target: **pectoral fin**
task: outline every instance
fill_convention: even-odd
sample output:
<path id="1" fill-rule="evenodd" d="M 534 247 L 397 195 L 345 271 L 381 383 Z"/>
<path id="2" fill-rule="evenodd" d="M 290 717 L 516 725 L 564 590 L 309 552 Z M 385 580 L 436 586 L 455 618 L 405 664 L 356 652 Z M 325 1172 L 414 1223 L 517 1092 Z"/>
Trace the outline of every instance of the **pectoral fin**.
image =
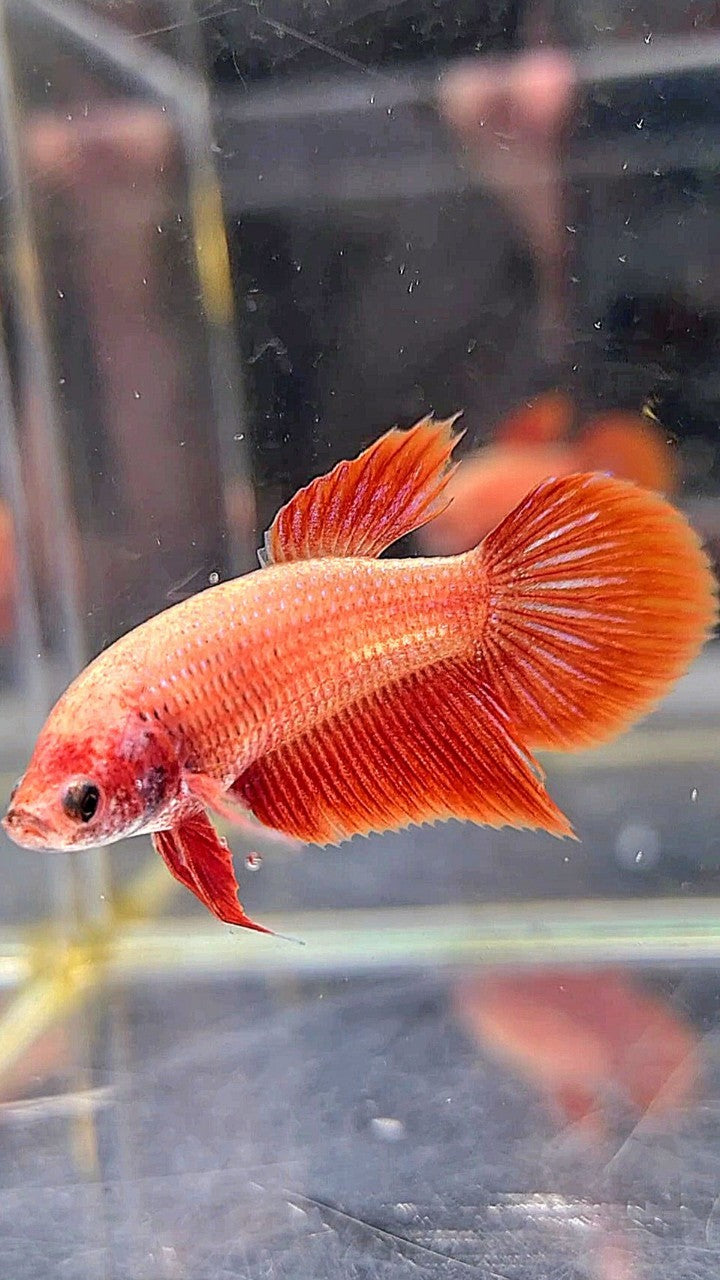
<path id="1" fill-rule="evenodd" d="M 253 815 L 238 795 L 231 790 L 224 789 L 221 783 L 206 775 L 188 771 L 185 776 L 185 784 L 190 794 L 221 818 L 234 825 L 248 837 L 281 846 L 287 851 L 299 848 L 298 841 L 264 824 Z"/>
<path id="2" fill-rule="evenodd" d="M 152 834 L 153 844 L 175 878 L 188 889 L 221 921 L 264 933 L 274 932 L 248 918 L 238 898 L 239 887 L 235 876 L 230 849 L 217 833 L 205 813 L 199 811 L 185 818 L 176 827 Z"/>

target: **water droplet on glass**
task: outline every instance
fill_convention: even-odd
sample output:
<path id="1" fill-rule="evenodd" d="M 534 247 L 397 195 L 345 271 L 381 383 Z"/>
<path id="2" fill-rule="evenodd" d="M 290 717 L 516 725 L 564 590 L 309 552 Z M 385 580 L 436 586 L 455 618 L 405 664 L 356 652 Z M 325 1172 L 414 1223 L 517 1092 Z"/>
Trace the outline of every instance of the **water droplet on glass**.
<path id="1" fill-rule="evenodd" d="M 262 864 L 262 856 L 256 852 L 251 852 L 246 855 L 245 864 L 247 870 L 254 871 L 258 870 Z"/>
<path id="2" fill-rule="evenodd" d="M 210 585 L 218 585 L 220 574 L 216 571 L 211 571 L 208 576 L 208 581 Z"/>

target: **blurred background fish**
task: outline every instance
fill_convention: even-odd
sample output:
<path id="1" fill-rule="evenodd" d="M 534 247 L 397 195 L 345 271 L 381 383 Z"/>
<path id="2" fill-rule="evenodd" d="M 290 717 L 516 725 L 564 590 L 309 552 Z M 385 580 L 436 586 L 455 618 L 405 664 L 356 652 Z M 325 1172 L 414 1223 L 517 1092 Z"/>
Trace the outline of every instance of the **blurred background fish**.
<path id="1" fill-rule="evenodd" d="M 572 399 L 560 391 L 552 390 L 524 404 L 499 424 L 492 442 L 466 458 L 455 472 L 448 490 L 453 502 L 417 535 L 419 545 L 425 553 L 446 555 L 460 553 L 472 547 L 503 519 L 532 488 L 550 476 L 563 476 L 578 471 L 608 472 L 670 497 L 679 480 L 677 458 L 662 426 L 645 414 L 620 409 L 589 416 L 572 435 L 577 413 Z"/>

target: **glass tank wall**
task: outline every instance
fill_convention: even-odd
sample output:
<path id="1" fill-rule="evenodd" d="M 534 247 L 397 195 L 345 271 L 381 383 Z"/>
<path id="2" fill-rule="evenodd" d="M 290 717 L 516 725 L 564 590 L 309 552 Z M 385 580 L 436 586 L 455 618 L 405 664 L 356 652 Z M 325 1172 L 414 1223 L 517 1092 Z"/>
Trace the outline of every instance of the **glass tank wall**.
<path id="1" fill-rule="evenodd" d="M 669 494 L 720 560 L 720 286 L 720 25 L 712 3 L 528 0 L 226 4 L 187 0 L 3 0 L 0 33 L 0 798 L 3 807 L 54 698 L 91 657 L 140 621 L 213 583 L 255 568 L 264 529 L 294 491 L 392 426 L 463 410 L 461 456 L 484 458 L 473 521 L 440 521 L 401 544 L 401 555 L 464 551 L 536 481 L 557 469 L 613 471 Z M 720 654 L 715 640 L 656 713 L 617 741 L 591 752 L 542 758 L 553 794 L 581 841 L 453 823 L 296 851 L 227 828 L 247 910 L 305 946 L 224 927 L 170 877 L 145 837 L 77 855 L 24 852 L 0 837 L 0 1273 L 16 1280 L 196 1280 L 408 1276 L 622 1280 L 716 1277 L 720 1263 L 717 1059 L 720 939 Z"/>

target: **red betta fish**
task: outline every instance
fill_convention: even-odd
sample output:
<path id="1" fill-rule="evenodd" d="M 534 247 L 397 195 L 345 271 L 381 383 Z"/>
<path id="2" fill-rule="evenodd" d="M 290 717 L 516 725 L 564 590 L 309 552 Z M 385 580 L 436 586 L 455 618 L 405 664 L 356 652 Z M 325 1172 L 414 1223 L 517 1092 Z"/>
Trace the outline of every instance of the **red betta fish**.
<path id="1" fill-rule="evenodd" d="M 582 474 L 543 481 L 475 550 L 450 558 L 378 559 L 383 550 L 437 514 L 451 471 L 452 423 L 424 420 L 408 431 L 392 430 L 362 453 L 304 488 L 278 513 L 265 539 L 261 569 L 206 590 L 148 620 L 104 651 L 73 682 L 49 715 L 3 823 L 18 844 L 35 849 L 80 849 L 147 832 L 173 875 L 222 920 L 260 930 L 239 905 L 231 855 L 206 814 L 243 815 L 297 840 L 319 844 L 451 817 L 571 835 L 571 824 L 547 794 L 533 748 L 575 749 L 608 739 L 651 708 L 696 657 L 716 616 L 715 584 L 698 541 L 683 516 L 659 496 L 602 475 Z"/>

